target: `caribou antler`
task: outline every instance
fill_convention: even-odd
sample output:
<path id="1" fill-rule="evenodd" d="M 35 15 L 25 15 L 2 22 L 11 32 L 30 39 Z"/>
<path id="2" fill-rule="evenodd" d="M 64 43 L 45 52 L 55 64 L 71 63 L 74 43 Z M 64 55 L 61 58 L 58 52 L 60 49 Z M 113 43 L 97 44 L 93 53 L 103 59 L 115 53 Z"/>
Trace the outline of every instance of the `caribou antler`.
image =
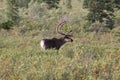
<path id="1" fill-rule="evenodd" d="M 59 23 L 57 27 L 56 28 L 56 32 L 62 35 L 66 35 L 66 34 L 61 32 L 61 28 L 62 28 L 66 21 L 62 21 L 64 22 Z"/>
<path id="2" fill-rule="evenodd" d="M 63 22 L 59 23 L 56 29 L 56 32 L 62 35 L 73 36 L 68 33 L 70 33 L 73 31 L 71 30 L 66 34 L 62 32 L 61 33 L 61 29 L 66 22 L 67 21 L 61 21 Z"/>

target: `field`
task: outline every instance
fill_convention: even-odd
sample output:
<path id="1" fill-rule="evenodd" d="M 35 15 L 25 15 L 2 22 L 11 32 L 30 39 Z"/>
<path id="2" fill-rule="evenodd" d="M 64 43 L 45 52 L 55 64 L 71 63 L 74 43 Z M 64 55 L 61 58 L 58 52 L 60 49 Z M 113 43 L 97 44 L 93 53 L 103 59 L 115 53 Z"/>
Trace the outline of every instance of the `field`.
<path id="1" fill-rule="evenodd" d="M 82 35 L 74 37 L 74 41 L 73 43 L 69 43 L 64 46 L 60 49 L 58 54 L 56 50 L 50 50 L 44 51 L 40 49 L 39 42 L 42 38 L 42 34 L 39 32 L 34 31 L 28 32 L 27 33 L 23 35 L 18 31 L 17 32 L 13 30 L 9 31 L 1 30 L 0 33 L 0 79 L 3 80 L 96 80 L 119 80 L 120 78 L 120 37 L 113 34 L 109 32 L 109 33 L 96 34 L 94 33 L 78 33 Z M 44 33 L 46 32 L 41 32 Z"/>
<path id="2" fill-rule="evenodd" d="M 74 41 L 72 43 L 68 43 L 66 44 L 58 51 L 54 49 L 48 50 L 42 50 L 40 47 L 39 43 L 41 39 L 46 38 L 61 37 L 61 35 L 60 35 L 55 32 L 55 28 L 58 18 L 58 14 L 61 10 L 59 11 L 51 10 L 47 15 L 52 17 L 46 19 L 46 16 L 42 17 L 42 20 L 37 21 L 26 18 L 20 23 L 19 27 L 14 26 L 11 30 L 8 30 L 0 29 L 0 80 L 120 80 L 120 27 L 117 27 L 112 30 L 96 32 L 94 31 L 85 31 L 83 25 L 85 25 L 85 23 L 83 19 L 87 12 L 86 10 L 83 10 L 81 6 L 79 7 L 74 7 L 75 4 L 79 5 L 76 1 L 72 2 L 73 6 L 73 12 L 69 10 L 67 11 L 70 13 L 67 13 L 68 17 L 72 18 L 72 21 L 68 22 L 66 26 L 69 28 L 64 27 L 64 32 L 66 32 L 72 29 L 73 31 L 73 37 Z M 65 9 L 63 9 L 64 13 Z M 119 14 L 115 13 L 119 16 Z M 74 15 L 71 17 L 69 16 Z"/>

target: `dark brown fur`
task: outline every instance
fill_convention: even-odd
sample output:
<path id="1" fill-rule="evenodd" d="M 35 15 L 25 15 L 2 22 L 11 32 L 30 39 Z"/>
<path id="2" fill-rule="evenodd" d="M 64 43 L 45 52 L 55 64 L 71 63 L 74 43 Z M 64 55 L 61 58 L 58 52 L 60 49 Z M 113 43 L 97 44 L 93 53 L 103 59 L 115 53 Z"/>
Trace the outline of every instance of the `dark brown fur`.
<path id="1" fill-rule="evenodd" d="M 58 39 L 57 38 L 47 39 L 43 39 L 45 47 L 45 51 L 47 49 L 53 49 L 51 48 L 59 50 L 61 46 L 65 44 L 67 42 L 72 42 L 74 40 L 69 37 L 66 36 Z"/>

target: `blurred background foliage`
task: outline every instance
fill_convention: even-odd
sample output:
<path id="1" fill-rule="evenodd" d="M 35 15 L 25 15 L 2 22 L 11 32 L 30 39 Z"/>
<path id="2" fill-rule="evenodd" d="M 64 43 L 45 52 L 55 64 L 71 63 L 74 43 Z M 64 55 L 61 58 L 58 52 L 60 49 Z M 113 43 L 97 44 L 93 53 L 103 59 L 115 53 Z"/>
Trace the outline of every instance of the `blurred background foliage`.
<path id="1" fill-rule="evenodd" d="M 0 0 L 1 5 L 0 20 L 0 28 L 9 29 L 12 27 L 16 25 L 18 26 L 22 23 L 24 22 L 26 23 L 32 21 L 37 23 L 36 26 L 36 27 L 38 26 L 39 27 L 41 22 L 41 25 L 47 22 L 46 26 L 44 24 L 45 28 L 47 25 L 49 25 L 49 21 L 52 21 L 56 23 L 58 19 L 63 17 L 66 16 L 70 19 L 71 22 L 78 22 L 78 24 L 86 24 L 82 26 L 86 28 L 84 29 L 94 28 L 89 26 L 99 23 L 99 24 L 95 26 L 99 29 L 100 28 L 102 28 L 97 26 L 101 25 L 103 27 L 108 27 L 106 28 L 112 29 L 119 26 L 119 22 L 120 4 L 119 6 L 120 2 L 119 0 L 114 0 L 110 1 L 106 0 L 101 1 L 97 0 L 77 0 L 77 4 L 75 6 L 76 1 L 68 0 Z M 81 23 L 80 18 L 82 18 L 84 22 L 82 22 Z M 73 19 L 76 18 L 78 19 Z"/>

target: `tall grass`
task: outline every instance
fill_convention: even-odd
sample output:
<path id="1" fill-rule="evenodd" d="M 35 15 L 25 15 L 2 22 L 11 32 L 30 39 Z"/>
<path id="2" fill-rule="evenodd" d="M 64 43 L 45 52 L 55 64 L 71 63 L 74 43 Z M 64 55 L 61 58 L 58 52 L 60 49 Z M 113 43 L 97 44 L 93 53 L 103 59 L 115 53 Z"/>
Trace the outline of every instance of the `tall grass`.
<path id="1" fill-rule="evenodd" d="M 92 79 L 101 80 L 119 80 L 120 72 L 119 70 L 120 66 L 120 54 L 119 37 L 115 36 L 111 33 L 93 34 L 95 33 L 81 33 L 81 35 L 83 34 L 87 34 L 83 36 L 80 36 L 80 38 L 75 37 L 73 43 L 69 43 L 65 45 L 60 49 L 58 54 L 56 50 L 50 50 L 44 51 L 40 49 L 39 42 L 42 38 L 42 34 L 38 33 L 38 35 L 34 36 L 32 35 L 36 33 L 34 30 L 30 32 L 28 32 L 23 35 L 19 32 L 12 30 L 8 32 L 1 30 L 0 33 L 0 79 L 3 80 L 16 80 L 20 79 L 21 80 L 94 80 Z"/>

